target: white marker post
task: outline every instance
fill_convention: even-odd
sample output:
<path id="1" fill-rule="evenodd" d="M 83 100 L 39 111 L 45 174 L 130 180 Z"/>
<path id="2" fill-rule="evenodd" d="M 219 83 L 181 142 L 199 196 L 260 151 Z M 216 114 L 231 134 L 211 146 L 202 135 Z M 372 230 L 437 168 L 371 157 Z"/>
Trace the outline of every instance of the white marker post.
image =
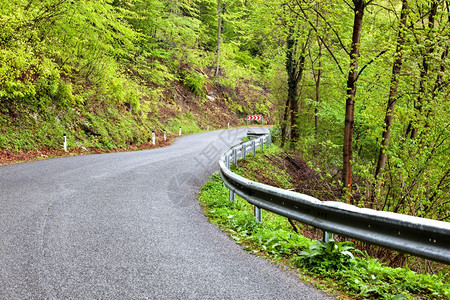
<path id="1" fill-rule="evenodd" d="M 181 128 L 182 127 L 179 127 L 179 135 L 180 137 L 182 133 Z"/>
<path id="2" fill-rule="evenodd" d="M 155 131 L 152 131 L 152 144 L 155 145 Z"/>
<path id="3" fill-rule="evenodd" d="M 209 131 L 209 125 L 207 125 L 207 131 Z"/>
<path id="4" fill-rule="evenodd" d="M 166 130 L 164 130 L 164 140 L 165 142 L 167 138 L 166 134 Z"/>
<path id="5" fill-rule="evenodd" d="M 65 133 L 63 134 L 64 142 L 63 143 L 64 151 L 67 152 L 67 138 Z"/>
<path id="6" fill-rule="evenodd" d="M 230 128 L 230 123 L 228 121 L 228 125 L 227 126 L 229 130 Z"/>

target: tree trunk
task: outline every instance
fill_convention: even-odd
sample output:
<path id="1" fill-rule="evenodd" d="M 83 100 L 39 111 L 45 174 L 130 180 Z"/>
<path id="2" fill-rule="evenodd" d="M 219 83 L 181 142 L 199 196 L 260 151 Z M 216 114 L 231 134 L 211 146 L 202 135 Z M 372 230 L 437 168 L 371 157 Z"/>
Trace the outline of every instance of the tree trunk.
<path id="1" fill-rule="evenodd" d="M 221 4 L 221 0 L 218 0 L 218 25 L 217 44 L 217 65 L 215 73 L 215 76 L 218 76 L 220 71 L 220 56 L 221 38 L 221 10 L 222 12 Z"/>
<path id="2" fill-rule="evenodd" d="M 315 104 L 314 115 L 315 141 L 317 146 L 318 138 L 318 126 L 319 120 L 318 113 L 318 109 L 320 101 L 320 91 L 321 71 L 322 63 L 321 59 L 322 53 L 321 54 L 322 46 L 320 40 L 318 40 L 319 49 L 318 60 L 318 64 L 317 75 L 315 79 L 315 99 L 316 103 Z"/>
<path id="3" fill-rule="evenodd" d="M 298 97 L 298 87 L 296 84 L 295 87 L 290 88 L 289 94 L 290 104 L 291 104 L 290 111 L 291 115 L 290 119 L 291 123 L 291 140 L 293 146 L 297 140 L 298 141 L 300 134 L 299 132 L 298 119 L 297 119 L 299 111 L 299 105 L 297 97 Z"/>
<path id="4" fill-rule="evenodd" d="M 436 98 L 437 94 L 442 88 L 443 74 L 445 74 L 446 69 L 445 66 L 445 60 L 449 53 L 449 45 L 446 45 L 443 52 L 441 56 L 441 64 L 439 69 L 440 71 L 437 76 L 434 87 L 432 93 L 432 98 L 431 96 L 432 101 Z M 449 15 L 449 25 L 450 23 L 450 13 Z"/>
<path id="5" fill-rule="evenodd" d="M 366 3 L 364 0 L 353 0 L 354 6 L 354 19 L 352 39 L 352 48 L 350 52 L 350 68 L 347 81 L 347 95 L 346 100 L 345 121 L 343 155 L 343 172 L 342 176 L 343 188 L 343 193 L 348 193 L 348 198 L 353 205 L 351 198 L 352 172 L 352 165 L 353 155 L 352 150 L 353 142 L 354 120 L 354 100 L 356 93 L 356 84 L 358 76 L 358 61 L 360 49 L 360 42 L 363 16 Z"/>
<path id="6" fill-rule="evenodd" d="M 286 132 L 286 128 L 287 128 L 290 103 L 290 99 L 288 98 L 285 105 L 284 109 L 284 113 L 281 125 L 281 147 L 284 147 L 287 135 Z"/>
<path id="7" fill-rule="evenodd" d="M 434 51 L 434 47 L 430 47 L 422 57 L 422 67 L 420 72 L 419 93 L 417 100 L 414 106 L 419 115 L 422 114 L 422 110 L 424 105 L 424 97 L 426 90 L 425 85 L 426 79 L 428 75 L 429 69 L 429 60 L 431 55 Z M 435 0 L 431 2 L 431 9 L 428 18 L 428 25 L 429 33 L 427 34 L 433 35 L 433 30 L 435 26 L 435 17 L 437 13 L 437 8 L 439 4 L 438 1 Z M 417 123 L 416 126 L 412 126 L 411 133 L 411 139 L 413 139 L 417 136 L 418 130 Z"/>
<path id="8" fill-rule="evenodd" d="M 397 95 L 399 79 L 403 57 L 403 49 L 405 41 L 405 34 L 408 11 L 408 0 L 402 0 L 402 6 L 399 29 L 396 50 L 394 56 L 395 57 L 393 65 L 388 101 L 384 123 L 384 131 L 382 137 L 381 146 L 377 166 L 375 173 L 375 181 L 385 167 L 387 157 L 386 156 L 386 151 L 389 145 L 390 136 L 395 104 L 397 99 Z"/>
<path id="9" fill-rule="evenodd" d="M 315 143 L 313 153 L 315 155 L 317 151 L 318 145 L 318 128 L 319 118 L 318 114 L 320 101 L 320 84 L 322 72 L 322 42 L 319 36 L 317 36 L 318 54 L 317 61 L 318 59 L 318 64 L 317 73 L 314 72 L 314 65 L 313 68 L 313 72 L 315 83 L 315 97 L 314 120 L 314 129 Z M 319 26 L 319 16 L 317 16 L 316 25 L 317 29 Z M 317 2 L 316 7 L 319 12 L 320 9 L 320 4 Z"/>
<path id="10" fill-rule="evenodd" d="M 297 102 L 298 88 L 296 82 L 296 70 L 295 66 L 294 57 L 295 42 L 293 39 L 293 30 L 292 28 L 287 40 L 286 65 L 286 69 L 288 77 L 288 100 L 290 109 L 291 125 L 291 140 L 295 133 L 296 117 L 296 113 L 298 106 Z"/>
<path id="11" fill-rule="evenodd" d="M 297 141 L 300 135 L 298 122 L 297 117 L 299 112 L 298 97 L 298 85 L 301 80 L 303 75 L 304 67 L 306 56 L 306 50 L 309 40 L 309 34 L 306 40 L 304 46 L 303 44 L 300 55 L 297 59 L 295 51 L 296 44 L 293 38 L 293 30 L 292 27 L 290 33 L 287 39 L 286 66 L 286 70 L 288 75 L 288 100 L 290 104 L 290 110 L 291 136 L 291 140 L 294 144 Z"/>

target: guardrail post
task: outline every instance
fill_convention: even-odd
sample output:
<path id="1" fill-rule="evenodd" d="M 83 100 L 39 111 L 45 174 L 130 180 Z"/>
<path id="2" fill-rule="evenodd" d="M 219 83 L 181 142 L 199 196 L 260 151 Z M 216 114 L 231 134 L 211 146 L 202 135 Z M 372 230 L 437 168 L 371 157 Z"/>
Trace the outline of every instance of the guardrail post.
<path id="1" fill-rule="evenodd" d="M 270 138 L 269 137 L 271 136 L 267 136 L 266 142 L 267 148 L 270 146 Z"/>
<path id="2" fill-rule="evenodd" d="M 230 169 L 229 168 L 229 162 L 230 160 L 229 155 L 226 155 L 225 158 L 225 164 L 226 168 Z M 223 182 L 223 186 L 226 187 L 224 180 Z"/>
<path id="3" fill-rule="evenodd" d="M 237 166 L 237 149 L 233 149 L 233 160 L 235 165 Z"/>
<path id="4" fill-rule="evenodd" d="M 235 200 L 235 195 L 234 193 L 230 188 L 229 193 L 229 201 L 232 202 Z M 230 167 L 230 157 L 229 153 L 226 157 L 226 165 L 229 170 Z M 234 154 L 234 151 L 233 152 Z"/>
<path id="5" fill-rule="evenodd" d="M 242 149 L 243 157 L 244 161 L 246 158 L 246 150 L 247 146 L 246 145 L 242 145 Z"/>
<path id="6" fill-rule="evenodd" d="M 255 205 L 254 208 L 255 221 L 258 223 L 262 223 L 262 209 Z"/>
<path id="7" fill-rule="evenodd" d="M 230 202 L 234 202 L 235 198 L 235 194 L 230 188 L 229 195 L 229 200 Z"/>
<path id="8" fill-rule="evenodd" d="M 263 153 L 264 148 L 263 150 L 264 146 L 264 138 L 262 137 L 261 136 L 260 141 L 261 150 Z"/>
<path id="9" fill-rule="evenodd" d="M 333 233 L 327 232 L 328 231 L 323 231 L 323 241 L 326 243 L 328 243 L 330 239 L 334 238 L 333 237 Z"/>
<path id="10" fill-rule="evenodd" d="M 256 154 L 256 143 L 254 139 L 252 142 L 252 144 L 253 156 L 257 155 Z"/>

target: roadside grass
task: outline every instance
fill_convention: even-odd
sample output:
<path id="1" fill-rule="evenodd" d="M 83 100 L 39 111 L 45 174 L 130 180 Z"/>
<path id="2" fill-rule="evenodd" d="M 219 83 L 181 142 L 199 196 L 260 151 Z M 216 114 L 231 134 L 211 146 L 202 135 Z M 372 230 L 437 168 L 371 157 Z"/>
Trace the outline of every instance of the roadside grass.
<path id="1" fill-rule="evenodd" d="M 355 248 L 351 242 L 337 242 L 332 240 L 327 244 L 321 241 L 314 241 L 294 232 L 287 218 L 272 213 L 267 211 L 263 211 L 263 223 L 256 223 L 253 213 L 253 206 L 236 195 L 234 203 L 229 201 L 229 191 L 223 184 L 219 174 L 214 174 L 202 188 L 199 197 L 200 203 L 210 221 L 218 226 L 238 243 L 243 245 L 245 250 L 251 253 L 265 257 L 292 269 L 300 274 L 301 279 L 307 281 L 339 298 L 362 299 L 450 299 L 450 285 L 447 271 L 434 274 L 419 274 L 407 268 L 391 268 Z M 288 188 L 293 184 L 289 182 L 288 174 L 270 163 L 280 150 L 275 146 L 253 157 L 249 156 L 245 162 L 245 175 L 242 168 L 231 167 L 234 172 L 249 179 L 262 178 L 262 172 L 265 179 L 277 186 Z"/>

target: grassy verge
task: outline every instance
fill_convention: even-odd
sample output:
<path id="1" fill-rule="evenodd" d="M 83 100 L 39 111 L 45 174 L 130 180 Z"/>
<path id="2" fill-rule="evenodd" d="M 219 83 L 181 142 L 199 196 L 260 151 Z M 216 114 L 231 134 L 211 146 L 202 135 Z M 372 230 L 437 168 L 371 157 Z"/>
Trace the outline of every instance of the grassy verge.
<path id="1" fill-rule="evenodd" d="M 289 267 L 301 274 L 302 279 L 308 281 L 340 298 L 369 299 L 450 299 L 450 286 L 447 272 L 432 275 L 428 274 L 419 274 L 407 268 L 391 268 L 384 265 L 377 260 L 354 248 L 350 242 L 340 242 L 332 241 L 327 244 L 320 241 L 313 241 L 293 231 L 290 224 L 286 218 L 263 210 L 263 224 L 256 223 L 253 216 L 253 207 L 238 196 L 234 202 L 228 202 L 229 192 L 223 185 L 218 174 L 212 176 L 207 184 L 202 187 L 199 199 L 204 210 L 210 221 L 224 230 L 238 243 L 243 244 L 246 250 L 253 254 L 260 255 Z M 284 188 L 289 188 L 291 184 L 287 173 L 269 163 L 275 158 L 279 150 L 274 147 L 262 154 L 250 158 L 245 162 L 246 178 L 261 177 L 261 171 L 265 176 L 266 180 Z M 233 169 L 237 173 L 243 176 L 243 169 Z"/>

